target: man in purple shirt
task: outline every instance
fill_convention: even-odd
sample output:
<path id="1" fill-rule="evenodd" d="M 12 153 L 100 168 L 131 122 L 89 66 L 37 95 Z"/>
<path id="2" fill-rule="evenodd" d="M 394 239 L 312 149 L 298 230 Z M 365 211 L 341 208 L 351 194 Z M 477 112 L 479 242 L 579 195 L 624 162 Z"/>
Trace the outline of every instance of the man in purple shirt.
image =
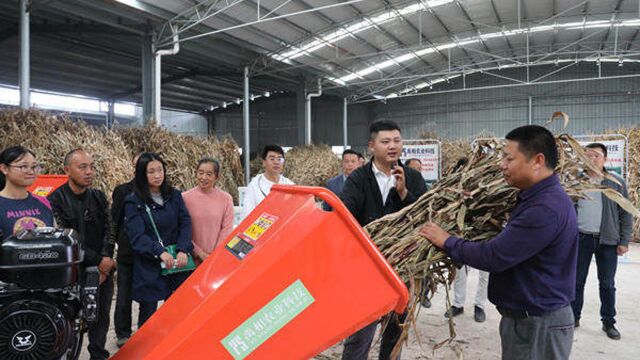
<path id="1" fill-rule="evenodd" d="M 504 230 L 496 237 L 487 241 L 473 242 L 452 236 L 432 222 L 424 226 L 419 233 L 443 250 L 457 262 L 490 272 L 489 289 L 489 300 L 496 305 L 502 316 L 500 327 L 503 359 L 568 359 L 573 341 L 574 317 L 570 304 L 575 295 L 578 230 L 574 205 L 562 187 L 554 171 L 558 161 L 558 152 L 553 135 L 543 127 L 530 125 L 514 129 L 508 135 L 501 166 L 506 182 L 520 190 L 516 205 Z"/>

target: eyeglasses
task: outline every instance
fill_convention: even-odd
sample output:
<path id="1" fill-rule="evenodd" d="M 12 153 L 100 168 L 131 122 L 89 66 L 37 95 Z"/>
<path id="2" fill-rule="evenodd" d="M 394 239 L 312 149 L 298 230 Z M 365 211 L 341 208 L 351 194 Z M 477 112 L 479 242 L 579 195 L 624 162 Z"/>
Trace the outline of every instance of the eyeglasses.
<path id="1" fill-rule="evenodd" d="M 21 172 L 25 173 L 29 173 L 30 171 L 35 173 L 39 173 L 42 171 L 42 167 L 39 165 L 29 166 L 31 165 L 8 165 L 11 167 L 18 168 Z"/>
<path id="2" fill-rule="evenodd" d="M 273 157 L 271 156 L 266 158 L 267 161 L 279 163 L 284 163 L 285 160 L 284 157 Z"/>

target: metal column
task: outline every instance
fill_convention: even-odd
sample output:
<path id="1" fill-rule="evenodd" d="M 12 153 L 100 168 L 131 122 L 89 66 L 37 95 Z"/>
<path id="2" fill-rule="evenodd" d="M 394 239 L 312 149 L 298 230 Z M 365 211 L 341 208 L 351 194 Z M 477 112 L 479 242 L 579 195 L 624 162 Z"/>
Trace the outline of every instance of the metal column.
<path id="1" fill-rule="evenodd" d="M 301 80 L 296 89 L 296 117 L 297 139 L 297 144 L 302 146 L 305 142 L 305 124 L 306 92 L 306 86 L 305 82 Z"/>
<path id="2" fill-rule="evenodd" d="M 532 109 L 532 96 L 529 96 L 528 99 L 528 124 L 531 125 L 532 125 L 532 114 L 533 116 Z"/>
<path id="3" fill-rule="evenodd" d="M 111 99 L 108 103 L 107 122 L 107 129 L 111 129 L 112 128 L 114 123 L 115 123 L 115 102 Z"/>
<path id="4" fill-rule="evenodd" d="M 245 65 L 244 72 L 244 89 L 243 112 L 243 119 L 244 141 L 243 153 L 244 157 L 245 184 L 248 186 L 250 179 L 250 112 L 249 114 L 250 109 L 249 105 L 250 101 L 249 88 L 249 68 Z"/>
<path id="5" fill-rule="evenodd" d="M 161 70 L 162 56 L 156 52 L 154 59 L 154 69 L 153 92 L 153 111 L 151 120 L 155 125 L 160 126 L 161 124 L 161 91 L 162 81 Z"/>
<path id="6" fill-rule="evenodd" d="M 307 96 L 305 99 L 305 121 L 304 126 L 305 138 L 304 145 L 310 145 L 312 137 L 311 132 L 311 99 Z"/>
<path id="7" fill-rule="evenodd" d="M 155 102 L 154 91 L 154 74 L 155 58 L 153 52 L 152 36 L 149 34 L 142 37 L 142 96 L 143 124 L 146 125 L 153 117 L 155 107 L 154 100 Z"/>
<path id="8" fill-rule="evenodd" d="M 27 109 L 30 107 L 30 23 L 30 18 L 28 10 L 28 0 L 20 0 L 20 48 L 19 71 L 20 103 L 20 108 Z"/>
<path id="9" fill-rule="evenodd" d="M 348 140 L 348 130 L 347 126 L 348 118 L 348 106 L 347 97 L 343 98 L 343 150 L 347 150 Z"/>

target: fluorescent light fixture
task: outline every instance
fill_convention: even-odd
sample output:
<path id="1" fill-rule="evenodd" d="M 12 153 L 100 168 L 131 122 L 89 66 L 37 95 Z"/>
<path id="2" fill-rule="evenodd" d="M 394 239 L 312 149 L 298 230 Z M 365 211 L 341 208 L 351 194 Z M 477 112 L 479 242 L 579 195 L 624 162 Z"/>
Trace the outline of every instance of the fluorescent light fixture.
<path id="1" fill-rule="evenodd" d="M 313 52 L 331 45 L 344 38 L 375 27 L 382 24 L 387 23 L 418 12 L 442 6 L 454 2 L 454 0 L 424 0 L 401 8 L 386 10 L 376 15 L 359 20 L 352 24 L 344 26 L 338 29 L 316 38 L 298 46 L 290 46 L 287 51 L 277 54 L 272 55 L 273 58 L 280 61 L 295 59 L 301 56 L 310 54 Z"/>
<path id="2" fill-rule="evenodd" d="M 588 57 L 590 58 L 577 59 L 573 58 L 550 60 L 539 63 L 539 65 L 550 65 L 554 64 L 576 62 L 576 61 L 585 62 L 594 62 L 598 65 L 602 62 L 616 63 L 619 65 L 628 62 L 636 63 L 640 64 L 640 60 L 617 57 Z M 447 77 L 436 78 L 430 81 L 427 81 L 412 85 L 408 88 L 406 88 L 400 91 L 391 93 L 385 96 L 378 94 L 371 95 L 376 99 L 384 98 L 388 99 L 408 94 L 415 89 L 420 90 L 428 86 L 430 90 L 433 89 L 433 84 L 446 82 Z M 495 67 L 468 71 L 466 75 L 477 73 L 482 73 L 486 70 L 494 70 L 499 68 L 501 66 Z M 517 67 L 517 64 L 509 64 L 505 65 L 500 65 L 504 68 L 512 68 Z M 461 76 L 459 73 L 455 75 L 449 75 L 448 78 L 451 79 Z"/>

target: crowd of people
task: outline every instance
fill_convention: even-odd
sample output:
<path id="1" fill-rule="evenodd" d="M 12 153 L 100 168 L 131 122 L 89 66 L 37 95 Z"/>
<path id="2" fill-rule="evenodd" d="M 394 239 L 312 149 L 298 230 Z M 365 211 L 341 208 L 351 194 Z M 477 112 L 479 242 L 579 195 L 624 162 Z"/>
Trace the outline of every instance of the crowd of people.
<path id="1" fill-rule="evenodd" d="M 88 331 L 88 352 L 92 360 L 108 359 L 110 354 L 106 349 L 107 334 L 111 320 L 110 313 L 114 289 L 114 273 L 117 269 L 117 290 L 114 321 L 117 347 L 123 346 L 132 335 L 132 301 L 139 302 L 138 328 L 157 310 L 158 301 L 166 300 L 190 274 L 189 259 L 195 259 L 195 266 L 206 259 L 232 230 L 234 210 L 231 195 L 215 187 L 220 171 L 220 164 L 217 160 L 206 157 L 200 160 L 195 171 L 198 186 L 182 193 L 171 185 L 165 175 L 167 170 L 165 161 L 157 153 L 145 152 L 133 158 L 134 179 L 114 188 L 110 207 L 105 193 L 92 187 L 97 176 L 92 155 L 82 149 L 73 149 L 63 159 L 64 171 L 69 180 L 45 198 L 31 193 L 26 189 L 33 184 L 41 170 L 36 154 L 20 145 L 5 149 L 0 155 L 0 209 L 3 215 L 0 219 L 0 229 L 3 239 L 21 231 L 46 226 L 76 229 L 84 252 L 83 266 L 97 266 L 100 276 L 97 320 L 90 325 Z M 175 255 L 170 250 L 173 245 Z"/>
<path id="2" fill-rule="evenodd" d="M 221 165 L 215 158 L 203 157 L 194 170 L 198 186 L 183 192 L 173 187 L 167 177 L 167 165 L 160 155 L 150 152 L 141 153 L 133 158 L 134 178 L 114 188 L 111 207 L 104 192 L 92 187 L 97 176 L 92 155 L 82 149 L 71 150 L 62 161 L 69 181 L 45 198 L 26 191 L 41 171 L 36 154 L 21 146 L 12 146 L 0 152 L 0 228 L 2 239 L 21 231 L 43 226 L 57 226 L 77 230 L 84 252 L 84 266 L 97 266 L 100 275 L 98 320 L 88 329 L 88 350 L 92 359 L 108 359 L 106 345 L 114 286 L 117 290 L 114 321 L 117 347 L 123 346 L 132 335 L 132 301 L 139 302 L 138 328 L 154 314 L 160 301 L 167 300 L 196 267 L 216 251 L 233 229 L 234 209 L 231 196 L 216 187 Z M 627 252 L 632 226 L 632 216 L 597 191 L 574 204 L 567 195 L 554 172 L 558 159 L 558 151 L 552 134 L 544 128 L 530 125 L 515 129 L 508 134 L 501 167 L 506 181 L 519 190 L 518 201 L 505 228 L 496 238 L 482 242 L 469 241 L 451 235 L 431 222 L 420 229 L 420 234 L 462 266 L 456 278 L 454 302 L 445 317 L 463 314 L 467 271 L 473 267 L 481 272 L 474 314 L 476 321 L 485 321 L 484 306 L 487 298 L 496 305 L 501 316 L 500 332 L 503 359 L 567 359 L 571 351 L 574 330 L 580 323 L 584 289 L 591 259 L 595 253 L 600 284 L 601 318 L 604 333 L 613 340 L 622 337 L 615 326 L 615 276 L 618 256 Z M 328 180 L 327 187 L 337 195 L 361 226 L 412 204 L 427 190 L 418 158 L 400 162 L 403 144 L 400 126 L 391 121 L 379 121 L 370 124 L 368 145 L 371 156 L 368 162 L 358 151 L 344 150 L 341 161 L 342 174 Z M 283 175 L 285 152 L 278 145 L 266 145 L 260 154 L 264 171 L 253 178 L 247 188 L 243 203 L 243 217 L 249 214 L 266 198 L 274 184 L 294 184 Z M 345 340 L 342 359 L 367 359 L 377 325 L 377 321 L 359 330 Z M 388 360 L 401 332 L 403 314 L 394 316 L 383 330 L 379 358 Z M 604 173 L 608 149 L 601 143 L 586 146 L 587 155 Z M 614 181 L 588 171 L 591 181 L 613 189 L 626 196 L 625 180 L 616 176 Z M 113 278 L 116 270 L 118 274 L 115 286 Z"/>

